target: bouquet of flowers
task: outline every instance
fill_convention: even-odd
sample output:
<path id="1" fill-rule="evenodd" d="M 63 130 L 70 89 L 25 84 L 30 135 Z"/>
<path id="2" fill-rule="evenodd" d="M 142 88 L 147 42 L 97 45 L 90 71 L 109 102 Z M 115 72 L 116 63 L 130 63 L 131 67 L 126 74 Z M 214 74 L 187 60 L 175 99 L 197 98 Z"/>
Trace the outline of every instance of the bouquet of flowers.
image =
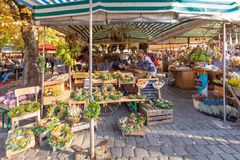
<path id="1" fill-rule="evenodd" d="M 123 117 L 118 120 L 118 124 L 119 128 L 122 132 L 131 133 L 137 130 L 140 126 L 144 125 L 145 121 L 146 121 L 146 117 L 141 114 L 138 114 L 132 113 L 127 117 Z"/>
<path id="2" fill-rule="evenodd" d="M 6 149 L 9 150 L 15 151 L 20 150 L 25 148 L 30 144 L 33 139 L 34 141 L 34 135 L 32 131 L 30 130 L 28 130 L 20 128 L 21 129 L 17 129 L 14 133 L 10 134 L 10 135 L 6 141 L 5 144 Z"/>

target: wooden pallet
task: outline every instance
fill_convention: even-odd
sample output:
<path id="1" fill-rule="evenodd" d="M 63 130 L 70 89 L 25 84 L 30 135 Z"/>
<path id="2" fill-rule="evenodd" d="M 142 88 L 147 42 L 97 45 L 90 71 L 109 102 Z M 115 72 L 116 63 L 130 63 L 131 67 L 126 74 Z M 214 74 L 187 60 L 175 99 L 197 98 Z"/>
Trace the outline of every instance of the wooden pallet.
<path id="1" fill-rule="evenodd" d="M 129 136 L 138 136 L 145 137 L 145 127 L 143 126 L 141 127 L 139 127 L 138 130 L 131 133 L 122 132 L 122 137 Z"/>
<path id="2" fill-rule="evenodd" d="M 173 121 L 173 109 L 160 109 L 154 106 L 149 107 L 143 106 L 140 107 L 140 112 L 146 116 L 147 118 L 147 123 L 146 121 L 147 126 L 149 126 L 153 125 L 169 123 Z"/>

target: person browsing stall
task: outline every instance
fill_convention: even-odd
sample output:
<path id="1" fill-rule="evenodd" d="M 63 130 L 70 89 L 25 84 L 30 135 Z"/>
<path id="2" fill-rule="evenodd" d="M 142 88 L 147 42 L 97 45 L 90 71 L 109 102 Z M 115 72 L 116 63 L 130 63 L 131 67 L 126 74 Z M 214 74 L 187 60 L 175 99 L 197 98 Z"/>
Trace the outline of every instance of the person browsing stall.
<path id="1" fill-rule="evenodd" d="M 136 67 L 137 69 L 142 70 L 148 72 L 153 76 L 156 76 L 157 72 L 156 66 L 154 64 L 150 57 L 145 54 L 147 53 L 143 52 L 145 51 L 141 49 L 137 51 L 138 63 L 137 61 Z"/>
<path id="2" fill-rule="evenodd" d="M 119 54 L 119 56 L 118 60 L 116 60 L 113 64 L 113 69 L 116 70 L 122 70 L 120 71 L 127 70 L 129 68 L 130 64 L 127 62 L 126 57 L 124 53 L 123 53 Z"/>

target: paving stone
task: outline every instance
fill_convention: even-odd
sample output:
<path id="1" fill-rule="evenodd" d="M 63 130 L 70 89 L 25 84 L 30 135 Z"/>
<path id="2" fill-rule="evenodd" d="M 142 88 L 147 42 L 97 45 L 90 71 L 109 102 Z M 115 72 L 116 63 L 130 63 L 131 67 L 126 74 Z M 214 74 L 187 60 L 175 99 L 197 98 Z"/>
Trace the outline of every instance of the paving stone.
<path id="1" fill-rule="evenodd" d="M 207 155 L 207 157 L 211 160 L 223 160 L 219 154 L 214 154 L 210 155 Z"/>
<path id="2" fill-rule="evenodd" d="M 214 138 L 218 143 L 223 144 L 229 144 L 229 142 L 225 139 L 223 138 L 225 137 L 219 137 L 221 136 L 217 137 L 214 137 Z"/>
<path id="3" fill-rule="evenodd" d="M 184 141 L 182 142 L 186 145 L 192 145 L 193 144 L 193 140 L 191 138 L 183 137 L 182 136 L 181 141 Z"/>
<path id="4" fill-rule="evenodd" d="M 240 160 L 240 153 L 235 153 L 237 154 L 231 154 L 238 160 Z"/>
<path id="5" fill-rule="evenodd" d="M 173 145 L 172 141 L 167 137 L 166 136 L 164 137 L 160 137 L 159 139 L 159 143 L 166 146 L 171 145 Z"/>
<path id="6" fill-rule="evenodd" d="M 147 136 L 149 142 L 151 146 L 160 146 L 161 144 L 161 143 L 158 138 L 156 138 L 152 136 Z"/>
<path id="7" fill-rule="evenodd" d="M 48 156 L 49 152 L 50 151 L 44 150 L 42 150 L 42 149 L 38 151 L 36 155 L 36 157 L 42 158 L 46 158 Z"/>
<path id="8" fill-rule="evenodd" d="M 116 148 L 111 148 L 111 153 L 113 157 L 117 157 L 118 158 L 122 157 L 122 148 L 118 148 L 114 147 Z"/>
<path id="9" fill-rule="evenodd" d="M 39 157 L 27 157 L 25 158 L 23 159 L 25 160 L 39 160 Z M 51 159 L 53 160 L 53 158 Z M 15 160 L 15 159 L 14 158 L 14 160 Z"/>
<path id="10" fill-rule="evenodd" d="M 136 147 L 126 147 L 124 148 L 123 149 L 123 156 L 126 157 L 134 157 L 134 148 Z"/>
<path id="11" fill-rule="evenodd" d="M 170 155 L 169 160 L 183 160 L 183 157 L 175 156 L 171 156 Z"/>
<path id="12" fill-rule="evenodd" d="M 198 160 L 208 160 L 208 159 L 205 155 L 201 154 L 203 155 L 197 155 L 193 156 L 193 159 Z"/>
<path id="13" fill-rule="evenodd" d="M 212 154 L 212 153 L 206 146 L 202 145 L 195 145 L 194 147 L 199 153 L 204 154 Z"/>
<path id="14" fill-rule="evenodd" d="M 229 146 L 233 148 L 239 153 L 240 153 L 240 145 L 234 144 L 230 144 Z"/>
<path id="15" fill-rule="evenodd" d="M 184 160 L 193 160 L 194 158 L 194 157 L 190 155 L 186 155 L 182 157 L 184 157 Z"/>
<path id="16" fill-rule="evenodd" d="M 125 147 L 125 144 L 124 139 L 115 139 L 115 147 Z"/>
<path id="17" fill-rule="evenodd" d="M 202 154 L 198 152 L 193 146 L 194 145 L 188 145 L 190 146 L 186 146 L 185 151 L 186 149 L 186 152 L 190 155 L 200 155 Z"/>
<path id="18" fill-rule="evenodd" d="M 157 156 L 161 156 L 162 154 L 159 147 L 151 146 L 147 148 L 149 152 L 150 156 L 157 157 Z"/>
<path id="19" fill-rule="evenodd" d="M 53 157 L 57 157 L 60 153 L 56 151 L 51 151 L 49 155 L 49 156 Z"/>
<path id="20" fill-rule="evenodd" d="M 208 144 L 207 141 L 205 141 L 202 137 L 198 136 L 196 137 L 194 137 L 193 140 L 197 145 L 207 145 Z"/>
<path id="21" fill-rule="evenodd" d="M 133 158 L 129 158 L 129 160 L 143 160 L 143 158 L 137 157 L 131 157 Z"/>
<path id="22" fill-rule="evenodd" d="M 168 155 L 175 155 L 175 154 L 172 147 L 170 146 L 161 146 L 160 149 L 163 154 Z"/>
<path id="23" fill-rule="evenodd" d="M 117 158 L 117 160 L 128 160 L 128 158 Z"/>
<path id="24" fill-rule="evenodd" d="M 237 153 L 237 151 L 228 145 L 218 145 L 218 147 L 222 149 L 225 153 L 231 153 L 229 154 L 233 153 Z"/>
<path id="25" fill-rule="evenodd" d="M 158 159 L 161 160 L 168 160 L 169 157 L 167 156 L 161 155 L 163 156 L 159 156 Z"/>
<path id="26" fill-rule="evenodd" d="M 178 155 L 183 156 L 183 155 L 187 155 L 187 151 L 186 153 L 185 148 L 184 146 L 173 146 L 173 149 L 177 156 Z"/>
<path id="27" fill-rule="evenodd" d="M 233 158 L 235 157 L 230 154 L 224 153 L 220 154 L 219 155 L 223 158 L 221 159 L 228 160 L 236 160 L 236 158 Z"/>
<path id="28" fill-rule="evenodd" d="M 135 137 L 134 137 L 128 136 L 130 137 L 125 137 L 125 140 L 126 146 L 136 146 L 136 142 Z"/>
<path id="29" fill-rule="evenodd" d="M 158 160 L 158 158 L 156 157 L 145 157 L 142 159 L 147 160 Z"/>
<path id="30" fill-rule="evenodd" d="M 110 147 L 114 147 L 114 137 L 110 137 L 108 141 L 108 146 Z"/>
<path id="31" fill-rule="evenodd" d="M 218 146 L 214 145 L 206 145 L 207 148 L 214 154 L 219 153 L 223 153 L 223 149 L 222 151 Z"/>
<path id="32" fill-rule="evenodd" d="M 35 149 L 32 149 L 28 150 L 26 153 L 25 151 L 24 158 L 33 157 L 37 154 L 38 150 Z"/>
<path id="33" fill-rule="evenodd" d="M 218 144 L 218 142 L 212 137 L 208 136 L 204 136 L 203 138 L 206 142 L 207 141 L 208 144 Z"/>
<path id="34" fill-rule="evenodd" d="M 136 157 L 143 158 L 144 157 L 148 157 L 149 155 L 148 151 L 146 149 L 142 148 L 135 148 L 135 153 Z"/>
<path id="35" fill-rule="evenodd" d="M 169 137 L 170 141 L 171 140 L 173 145 L 184 145 L 183 141 L 181 141 L 181 139 L 177 137 Z"/>
<path id="36" fill-rule="evenodd" d="M 147 139 L 148 138 L 136 137 L 135 136 L 136 141 L 136 145 L 140 147 L 145 147 L 150 145 Z"/>

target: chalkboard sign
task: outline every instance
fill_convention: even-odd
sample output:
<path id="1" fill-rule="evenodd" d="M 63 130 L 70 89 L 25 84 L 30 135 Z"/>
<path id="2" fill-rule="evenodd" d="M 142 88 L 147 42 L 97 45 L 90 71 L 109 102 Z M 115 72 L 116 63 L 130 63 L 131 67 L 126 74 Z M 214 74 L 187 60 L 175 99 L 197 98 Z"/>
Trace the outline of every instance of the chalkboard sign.
<path id="1" fill-rule="evenodd" d="M 146 79 L 148 82 L 147 86 L 143 89 L 139 89 L 140 94 L 143 95 L 147 96 L 148 99 L 157 99 L 161 98 L 160 93 L 160 89 L 156 89 L 152 86 L 152 82 L 153 83 L 160 80 L 156 79 L 151 79 L 153 80 L 149 79 Z M 142 80 L 140 81 L 144 81 L 146 80 L 144 79 L 140 79 Z"/>

